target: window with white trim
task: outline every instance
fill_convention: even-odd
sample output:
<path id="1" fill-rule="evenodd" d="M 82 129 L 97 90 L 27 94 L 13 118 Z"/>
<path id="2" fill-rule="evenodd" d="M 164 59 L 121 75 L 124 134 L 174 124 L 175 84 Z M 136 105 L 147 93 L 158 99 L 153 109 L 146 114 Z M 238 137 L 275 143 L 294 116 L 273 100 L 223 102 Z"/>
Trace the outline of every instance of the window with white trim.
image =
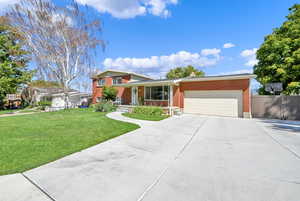
<path id="1" fill-rule="evenodd" d="M 105 79 L 99 79 L 98 82 L 98 86 L 104 86 L 105 84 Z"/>
<path id="2" fill-rule="evenodd" d="M 150 87 L 145 87 L 145 100 L 168 100 L 169 98 L 169 86 L 154 86 Z"/>
<path id="3" fill-rule="evenodd" d="M 113 78 L 113 85 L 120 84 L 122 83 L 122 77 L 117 77 Z"/>

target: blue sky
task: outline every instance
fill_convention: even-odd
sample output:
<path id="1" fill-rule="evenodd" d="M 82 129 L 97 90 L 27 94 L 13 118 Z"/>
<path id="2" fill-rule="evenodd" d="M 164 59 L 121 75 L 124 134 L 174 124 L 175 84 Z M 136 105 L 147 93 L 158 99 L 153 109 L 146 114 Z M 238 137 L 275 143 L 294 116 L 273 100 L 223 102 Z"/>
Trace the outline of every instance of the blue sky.
<path id="1" fill-rule="evenodd" d="M 273 28 L 280 26 L 288 13 L 288 8 L 300 1 L 292 0 L 211 0 L 207 1 L 193 0 L 77 0 L 77 2 L 90 6 L 94 15 L 99 15 L 103 22 L 103 37 L 108 43 L 105 51 L 100 53 L 95 66 L 100 70 L 115 69 L 133 71 L 150 75 L 154 77 L 163 77 L 168 70 L 177 66 L 191 64 L 204 71 L 208 75 L 252 72 L 252 67 L 255 62 L 255 51 L 263 41 L 265 35 L 270 34 Z M 0 7 L 4 7 L 8 4 L 19 0 L 0 0 Z M 223 48 L 227 42 L 226 46 L 231 48 Z"/>

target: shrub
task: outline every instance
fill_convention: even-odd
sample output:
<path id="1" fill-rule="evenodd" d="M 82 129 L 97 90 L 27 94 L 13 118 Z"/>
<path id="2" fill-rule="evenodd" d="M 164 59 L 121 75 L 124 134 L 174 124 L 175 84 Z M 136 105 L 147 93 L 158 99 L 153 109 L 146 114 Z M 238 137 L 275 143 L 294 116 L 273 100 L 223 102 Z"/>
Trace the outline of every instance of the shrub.
<path id="1" fill-rule="evenodd" d="M 103 99 L 107 100 L 108 101 L 115 101 L 117 96 L 118 90 L 115 88 L 111 86 L 104 86 L 103 88 L 102 95 Z"/>
<path id="2" fill-rule="evenodd" d="M 93 107 L 94 107 L 96 112 L 112 112 L 116 110 L 116 106 L 112 104 L 114 103 L 110 102 L 103 102 L 105 101 L 101 102 L 96 104 L 95 103 Z"/>
<path id="3" fill-rule="evenodd" d="M 52 102 L 51 104 L 51 101 L 40 101 L 39 103 L 38 101 L 38 106 L 39 106 L 41 110 L 46 110 L 44 109 L 48 106 L 51 106 Z"/>
<path id="4" fill-rule="evenodd" d="M 133 113 L 138 114 L 142 114 L 152 116 L 161 116 L 163 113 L 163 109 L 161 107 L 149 106 L 138 106 L 140 107 L 135 107 L 132 112 Z"/>

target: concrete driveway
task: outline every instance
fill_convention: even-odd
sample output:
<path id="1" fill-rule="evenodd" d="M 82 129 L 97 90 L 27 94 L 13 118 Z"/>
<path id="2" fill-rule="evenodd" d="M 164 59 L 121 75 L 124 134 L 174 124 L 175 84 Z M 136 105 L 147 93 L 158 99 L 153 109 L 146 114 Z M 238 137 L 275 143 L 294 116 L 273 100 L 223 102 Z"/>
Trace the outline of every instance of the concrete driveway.
<path id="1" fill-rule="evenodd" d="M 183 115 L 152 123 L 141 123 L 142 128 L 106 142 L 40 167 L 21 174 L 0 177 L 0 201 L 35 201 L 51 200 L 64 201 L 219 201 L 300 201 L 300 123 L 290 122 L 254 120 L 212 117 L 204 117 L 193 115 Z M 119 113 L 113 113 L 113 118 L 121 118 Z"/>

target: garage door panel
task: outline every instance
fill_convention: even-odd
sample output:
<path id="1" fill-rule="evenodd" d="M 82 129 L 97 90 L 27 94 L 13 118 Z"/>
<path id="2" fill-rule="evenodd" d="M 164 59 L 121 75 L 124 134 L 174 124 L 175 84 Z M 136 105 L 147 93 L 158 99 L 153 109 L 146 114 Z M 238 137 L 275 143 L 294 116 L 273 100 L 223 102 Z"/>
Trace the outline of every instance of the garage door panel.
<path id="1" fill-rule="evenodd" d="M 184 91 L 184 111 L 187 113 L 203 114 L 208 115 L 213 115 L 228 116 L 237 117 L 242 115 L 242 91 L 236 90 L 233 91 L 229 90 L 225 90 L 221 91 Z"/>

